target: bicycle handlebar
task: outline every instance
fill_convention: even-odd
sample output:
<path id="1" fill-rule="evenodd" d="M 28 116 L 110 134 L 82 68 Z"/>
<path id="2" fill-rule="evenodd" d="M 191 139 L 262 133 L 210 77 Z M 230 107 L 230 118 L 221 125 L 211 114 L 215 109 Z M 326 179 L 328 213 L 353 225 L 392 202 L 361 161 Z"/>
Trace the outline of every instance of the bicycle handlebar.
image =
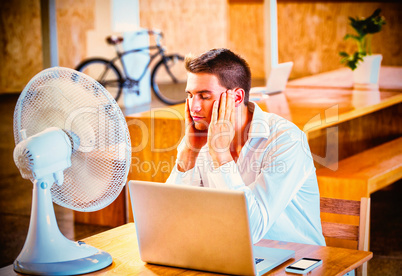
<path id="1" fill-rule="evenodd" d="M 155 35 L 155 40 L 157 45 L 160 45 L 160 41 L 163 37 L 163 35 L 162 31 L 155 29 L 144 29 L 142 30 L 137 31 L 133 34 L 137 35 L 146 34 L 151 35 Z M 107 43 L 111 45 L 115 45 L 119 44 L 123 41 L 123 37 L 119 36 L 114 36 L 113 34 L 112 36 L 108 36 L 106 39 Z"/>
<path id="2" fill-rule="evenodd" d="M 163 34 L 162 31 L 161 31 L 157 29 L 141 29 L 143 30 L 136 31 L 135 34 L 138 35 L 142 34 L 155 35 L 160 37 L 163 38 Z"/>

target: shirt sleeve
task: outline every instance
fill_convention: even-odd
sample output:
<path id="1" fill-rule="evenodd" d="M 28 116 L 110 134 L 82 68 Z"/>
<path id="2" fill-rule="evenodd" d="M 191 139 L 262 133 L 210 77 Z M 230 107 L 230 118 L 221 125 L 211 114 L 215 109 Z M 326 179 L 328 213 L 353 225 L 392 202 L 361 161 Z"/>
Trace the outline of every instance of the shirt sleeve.
<path id="1" fill-rule="evenodd" d="M 245 184 L 235 162 L 234 161 L 227 163 L 220 167 L 207 173 L 208 180 L 217 188 L 226 189 L 230 189 L 244 191 L 248 205 L 250 220 L 250 225 L 254 243 L 262 239 L 285 209 L 295 195 L 314 171 L 314 167 L 310 151 L 304 133 L 300 131 L 295 131 L 291 128 L 284 131 L 280 131 L 274 134 L 273 140 L 266 149 L 259 172 L 253 183 Z"/>
<path id="2" fill-rule="evenodd" d="M 177 165 L 177 161 L 171 173 L 166 181 L 166 183 L 173 184 L 185 185 L 194 186 L 201 186 L 202 181 L 201 180 L 198 168 L 195 167 L 185 172 L 182 172 L 178 170 Z"/>
<path id="3" fill-rule="evenodd" d="M 199 170 L 197 166 L 185 172 L 182 172 L 178 170 L 178 163 L 177 158 L 175 164 L 171 173 L 166 181 L 166 183 L 173 184 L 185 185 L 194 186 L 201 186 L 202 180 L 201 181 L 201 176 Z M 184 141 L 184 138 L 179 145 L 178 148 L 178 153 L 182 150 Z M 179 156 L 179 154 L 176 155 Z"/>

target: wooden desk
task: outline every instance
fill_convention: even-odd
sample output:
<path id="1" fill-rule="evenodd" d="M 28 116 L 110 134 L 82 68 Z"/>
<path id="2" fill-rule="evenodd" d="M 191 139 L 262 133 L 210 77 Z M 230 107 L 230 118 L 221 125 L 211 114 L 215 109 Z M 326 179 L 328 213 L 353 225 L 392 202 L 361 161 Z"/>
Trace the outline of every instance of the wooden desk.
<path id="1" fill-rule="evenodd" d="M 353 89 L 353 75 L 350 69 L 345 67 L 337 70 L 323 73 L 311 76 L 309 76 L 290 81 L 286 87 L 320 88 L 336 88 Z M 380 90 L 402 91 L 402 67 L 392 66 L 382 66 L 380 72 L 379 83 Z"/>
<path id="2" fill-rule="evenodd" d="M 289 83 L 288 87 L 284 92 L 267 96 L 259 95 L 251 96 L 263 110 L 275 113 L 293 122 L 306 133 L 312 154 L 317 168 L 326 167 L 336 170 L 337 162 L 365 150 L 402 136 L 402 80 L 400 76 L 402 72 L 402 67 L 381 67 L 380 91 L 353 91 L 351 82 L 352 72 L 347 69 L 342 69 L 293 81 Z M 176 149 L 184 133 L 184 104 L 180 105 L 156 109 L 126 116 L 132 144 L 132 161 L 128 179 L 132 179 L 163 182 L 167 179 L 174 165 L 177 153 Z M 125 208 L 130 205 L 126 199 L 127 193 L 123 193 L 116 201 L 105 209 L 95 213 L 75 213 L 76 221 L 84 223 L 108 220 L 111 213 L 116 214 L 117 210 L 124 209 L 127 215 L 119 219 L 132 221 L 131 208 Z"/>
<path id="3" fill-rule="evenodd" d="M 113 258 L 113 262 L 111 266 L 96 272 L 87 275 L 177 275 L 183 273 L 186 275 L 215 275 L 211 273 L 148 264 L 141 262 L 134 223 L 130 223 L 113 229 L 84 239 L 86 243 L 111 254 Z M 297 259 L 304 257 L 318 258 L 323 260 L 323 264 L 312 271 L 309 275 L 342 275 L 358 267 L 372 258 L 373 254 L 372 252 L 361 251 L 348 249 L 282 242 L 267 240 L 263 240 L 257 245 L 279 248 L 295 250 L 295 259 L 291 259 L 276 268 L 266 275 L 289 275 L 284 270 L 285 267 Z M 0 269 L 0 275 L 21 275 L 14 272 L 11 265 L 4 268 Z"/>

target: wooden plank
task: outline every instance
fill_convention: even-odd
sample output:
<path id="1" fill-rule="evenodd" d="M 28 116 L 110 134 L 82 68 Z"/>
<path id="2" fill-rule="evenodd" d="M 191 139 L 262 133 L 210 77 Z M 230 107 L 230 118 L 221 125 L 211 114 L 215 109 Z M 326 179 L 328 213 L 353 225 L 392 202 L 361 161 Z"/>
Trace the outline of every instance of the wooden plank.
<path id="1" fill-rule="evenodd" d="M 321 196 L 355 200 L 360 200 L 361 197 L 370 197 L 370 194 L 391 184 L 402 178 L 402 137 L 381 145 L 358 154 L 345 159 L 339 162 L 338 169 L 334 171 L 328 168 L 321 168 L 317 170 L 317 178 Z"/>
<path id="2" fill-rule="evenodd" d="M 359 216 L 360 214 L 360 203 L 359 201 L 345 200 L 338 199 L 334 200 L 333 198 L 327 198 L 321 197 L 320 200 L 320 210 L 321 212 L 338 214 L 349 215 Z"/>
<path id="3" fill-rule="evenodd" d="M 322 222 L 323 231 L 323 235 L 326 237 L 335 238 L 339 239 L 354 240 L 354 241 L 358 240 L 359 234 L 359 227 L 354 225 L 349 225 L 341 223 Z"/>
<path id="4" fill-rule="evenodd" d="M 366 187 L 360 190 L 360 197 L 367 197 L 372 193 L 381 188 L 393 183 L 402 177 L 402 137 L 381 145 L 345 159 L 339 162 L 338 169 L 334 171 L 327 168 L 322 168 L 316 171 L 320 188 L 320 191 L 328 188 L 336 182 L 342 183 L 345 190 L 350 188 L 353 185 L 366 185 Z"/>
<path id="5" fill-rule="evenodd" d="M 369 240 L 370 232 L 370 214 L 371 202 L 370 198 L 362 198 L 361 203 L 361 209 L 363 210 L 360 214 L 360 218 L 359 225 L 361 226 L 359 236 L 359 245 L 358 249 L 361 250 L 367 251 L 369 250 L 370 238 Z"/>

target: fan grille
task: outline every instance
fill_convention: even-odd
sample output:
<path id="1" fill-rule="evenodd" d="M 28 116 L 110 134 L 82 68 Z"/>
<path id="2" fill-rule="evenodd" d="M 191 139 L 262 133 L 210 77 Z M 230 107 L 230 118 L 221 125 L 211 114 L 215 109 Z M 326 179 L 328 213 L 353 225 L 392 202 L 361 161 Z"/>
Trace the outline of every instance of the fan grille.
<path id="1" fill-rule="evenodd" d="M 62 206 L 79 211 L 95 211 L 103 208 L 111 203 L 120 193 L 126 182 L 131 158 L 131 146 L 129 134 L 125 119 L 119 107 L 106 89 L 92 78 L 84 74 L 68 68 L 55 67 L 43 71 L 34 77 L 27 85 L 19 97 L 14 114 L 14 136 L 16 145 L 22 140 L 21 133 L 22 128 L 26 130 L 26 137 L 30 137 L 50 127 L 57 127 L 64 130 L 73 141 L 80 141 L 75 146 L 71 158 L 72 166 L 64 171 L 64 183 L 60 186 L 53 184 L 51 190 L 53 201 Z"/>

